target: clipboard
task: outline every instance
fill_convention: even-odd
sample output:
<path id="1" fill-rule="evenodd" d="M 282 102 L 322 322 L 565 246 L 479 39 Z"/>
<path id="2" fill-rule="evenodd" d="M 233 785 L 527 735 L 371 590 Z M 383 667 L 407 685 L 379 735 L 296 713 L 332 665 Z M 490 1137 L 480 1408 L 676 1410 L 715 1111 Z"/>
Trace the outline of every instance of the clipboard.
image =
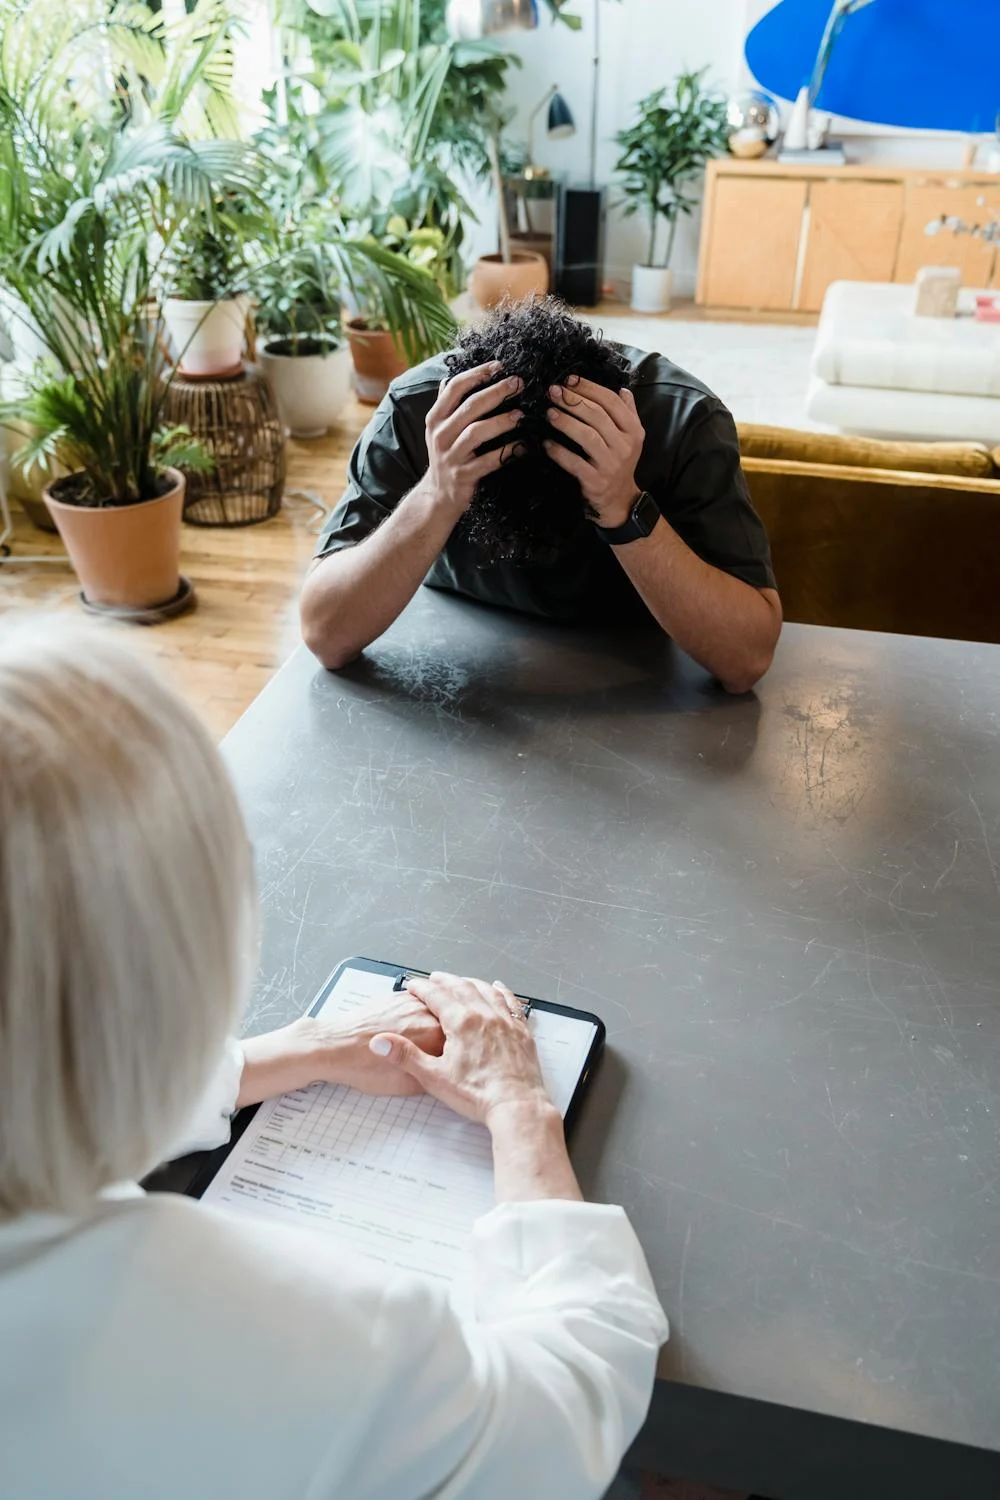
<path id="1" fill-rule="evenodd" d="M 235 1117 L 230 1144 L 208 1155 L 187 1192 L 240 1214 L 326 1230 L 389 1270 L 412 1270 L 454 1286 L 461 1281 L 474 1221 L 493 1206 L 492 1148 L 486 1128 L 461 1117 L 428 1095 L 402 1096 L 364 1095 L 346 1086 L 320 1083 L 248 1108 Z M 605 1042 L 605 1025 L 595 1014 L 521 994 L 537 1043 L 548 1090 L 570 1128 Z M 425 970 L 355 956 L 337 964 L 306 1012 L 316 1017 L 331 1006 L 338 1015 L 375 1005 L 403 987 L 409 975 L 425 975 Z"/>

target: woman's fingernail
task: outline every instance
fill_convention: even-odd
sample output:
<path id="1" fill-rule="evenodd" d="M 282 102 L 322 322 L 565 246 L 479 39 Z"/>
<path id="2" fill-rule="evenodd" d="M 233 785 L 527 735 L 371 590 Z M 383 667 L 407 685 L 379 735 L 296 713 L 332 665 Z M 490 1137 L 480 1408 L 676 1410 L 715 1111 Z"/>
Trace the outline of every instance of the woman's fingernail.
<path id="1" fill-rule="evenodd" d="M 392 1043 L 387 1037 L 381 1036 L 376 1036 L 371 1039 L 369 1046 L 370 1050 L 375 1054 L 384 1057 L 389 1056 L 392 1050 Z"/>
<path id="2" fill-rule="evenodd" d="M 550 387 L 549 392 L 550 396 L 557 399 L 562 395 L 562 386 L 554 385 Z"/>

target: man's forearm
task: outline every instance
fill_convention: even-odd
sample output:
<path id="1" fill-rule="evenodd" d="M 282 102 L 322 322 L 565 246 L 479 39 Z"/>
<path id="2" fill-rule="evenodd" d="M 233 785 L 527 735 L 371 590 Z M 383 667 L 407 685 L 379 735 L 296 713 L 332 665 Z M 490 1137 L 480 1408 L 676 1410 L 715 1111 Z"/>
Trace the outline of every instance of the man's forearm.
<path id="1" fill-rule="evenodd" d="M 774 590 L 762 591 L 705 563 L 686 545 L 664 518 L 659 521 L 649 537 L 614 548 L 616 556 L 657 621 L 679 646 L 715 675 L 729 692 L 747 692 L 769 667 L 781 628 L 780 602 Z"/>
<path id="2" fill-rule="evenodd" d="M 347 664 L 391 625 L 413 596 L 445 544 L 459 516 L 440 503 L 423 480 L 400 503 L 384 523 L 364 541 L 315 561 L 304 586 L 300 604 L 303 639 L 323 665 L 334 671 Z"/>

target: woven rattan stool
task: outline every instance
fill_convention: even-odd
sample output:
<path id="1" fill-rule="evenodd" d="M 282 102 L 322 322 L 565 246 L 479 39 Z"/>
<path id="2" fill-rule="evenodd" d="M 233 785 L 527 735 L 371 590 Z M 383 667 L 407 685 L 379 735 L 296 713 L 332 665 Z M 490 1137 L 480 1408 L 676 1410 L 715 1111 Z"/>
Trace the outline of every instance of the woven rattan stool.
<path id="1" fill-rule="evenodd" d="M 167 393 L 163 417 L 172 425 L 184 424 L 208 452 L 214 464 L 206 472 L 184 471 L 187 483 L 183 520 L 194 525 L 238 527 L 253 524 L 274 516 L 280 509 L 286 470 L 284 431 L 271 390 L 257 367 L 250 365 L 238 375 L 228 379 L 196 380 L 176 376 Z"/>

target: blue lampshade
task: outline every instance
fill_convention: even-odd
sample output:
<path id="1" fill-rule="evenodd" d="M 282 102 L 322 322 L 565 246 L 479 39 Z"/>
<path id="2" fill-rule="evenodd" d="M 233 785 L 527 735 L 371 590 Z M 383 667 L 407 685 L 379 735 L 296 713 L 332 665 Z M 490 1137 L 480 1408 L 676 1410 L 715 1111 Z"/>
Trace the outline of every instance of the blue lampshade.
<path id="1" fill-rule="evenodd" d="M 563 139 L 572 136 L 575 132 L 575 121 L 566 101 L 560 93 L 555 92 L 550 100 L 547 119 L 547 134 L 553 139 Z"/>
<path id="2" fill-rule="evenodd" d="M 1000 0 L 876 0 L 845 18 L 815 104 L 822 111 L 883 125 L 984 133 L 995 130 L 1000 104 Z M 831 0 L 782 0 L 749 32 L 744 53 L 755 78 L 769 90 L 790 101 L 810 79 L 823 32 L 831 12 Z"/>

